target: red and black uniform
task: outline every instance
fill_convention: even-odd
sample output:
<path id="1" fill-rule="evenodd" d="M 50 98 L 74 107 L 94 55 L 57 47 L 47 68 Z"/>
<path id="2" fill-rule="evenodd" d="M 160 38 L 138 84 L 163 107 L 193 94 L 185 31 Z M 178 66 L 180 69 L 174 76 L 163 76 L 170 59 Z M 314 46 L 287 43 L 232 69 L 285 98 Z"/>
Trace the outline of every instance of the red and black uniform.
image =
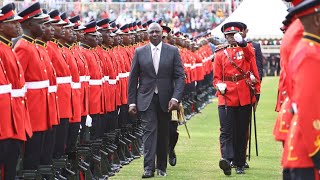
<path id="1" fill-rule="evenodd" d="M 65 151 L 65 147 L 68 129 L 69 119 L 72 118 L 72 113 L 73 109 L 72 104 L 72 87 L 71 89 L 72 78 L 69 66 L 63 56 L 61 49 L 64 46 L 55 39 L 48 42 L 47 45 L 48 54 L 50 58 L 54 68 L 56 72 L 57 80 L 57 89 L 58 103 L 60 119 L 60 124 L 56 128 L 56 139 L 59 139 L 59 141 L 56 141 L 54 151 L 54 158 L 61 158 Z"/>
<path id="2" fill-rule="evenodd" d="M 0 61 L 1 83 L 0 88 L 2 93 L 0 93 L 1 105 L 1 114 L 0 129 L 0 163 L 4 168 L 3 174 L 5 179 L 14 179 L 16 172 L 16 167 L 21 148 L 22 142 L 27 140 L 27 136 L 30 138 L 32 135 L 32 129 L 27 108 L 25 95 L 26 91 L 24 73 L 20 64 L 12 50 L 12 42 L 4 37 L 0 36 Z M 12 83 L 8 85 L 3 81 L 8 81 L 7 84 Z M 10 98 L 10 91 L 11 93 L 11 101 Z"/>
<path id="3" fill-rule="evenodd" d="M 44 61 L 40 56 L 38 51 L 35 45 L 35 40 L 27 35 L 23 35 L 21 39 L 17 43 L 14 49 L 16 53 L 17 57 L 21 64 L 25 77 L 27 91 L 26 95 L 27 99 L 27 103 L 33 134 L 32 138 L 28 139 L 25 145 L 24 164 L 24 169 L 37 169 L 40 162 L 41 149 L 43 144 L 42 140 L 44 136 L 44 132 L 48 130 L 51 126 L 49 119 L 49 94 L 48 89 L 49 85 L 49 78 L 47 73 L 47 69 L 46 65 Z"/>
<path id="4" fill-rule="evenodd" d="M 291 108 L 291 100 L 289 99 L 286 84 L 287 72 L 287 68 L 289 61 L 290 54 L 294 51 L 298 43 L 302 38 L 303 31 L 304 29 L 299 19 L 297 19 L 290 25 L 285 34 L 282 40 L 282 43 L 280 49 L 280 66 L 281 68 L 278 89 L 278 95 L 276 104 L 275 111 L 279 112 L 274 126 L 273 133 L 274 136 L 277 141 L 285 141 L 288 131 L 292 117 Z"/>
<path id="5" fill-rule="evenodd" d="M 320 37 L 316 35 L 308 33 L 304 33 L 302 38 L 291 55 L 289 61 L 287 69 L 285 86 L 287 89 L 288 95 L 292 102 L 291 106 L 294 113 L 294 115 L 291 121 L 288 135 L 285 141 L 284 150 L 282 158 L 282 164 L 284 168 L 290 168 L 291 177 L 307 179 L 320 179 L 319 171 L 320 167 L 320 119 L 320 106 L 319 102 L 320 96 L 318 92 L 320 85 L 319 81 L 314 80 L 314 77 L 317 76 L 320 66 L 320 59 L 318 55 L 320 48 Z"/>
<path id="6" fill-rule="evenodd" d="M 47 46 L 46 43 L 40 40 L 36 39 L 35 42 L 36 48 L 40 57 L 44 62 L 46 66 L 47 75 L 49 80 L 48 95 L 48 102 L 49 106 L 48 110 L 49 112 L 48 117 L 48 121 L 50 128 L 45 132 L 44 139 L 44 144 L 41 156 L 41 161 L 40 159 L 41 164 L 48 165 L 52 163 L 53 150 L 54 148 L 56 131 L 55 127 L 60 123 L 59 115 L 58 102 L 57 93 L 56 95 L 57 90 L 56 75 L 55 70 L 50 59 L 46 49 Z"/>
<path id="7" fill-rule="evenodd" d="M 80 69 L 79 69 L 77 60 L 73 54 L 72 49 L 71 51 L 72 46 L 68 44 L 65 44 L 61 49 L 62 55 L 68 65 L 72 78 L 71 88 L 72 88 L 71 96 L 72 108 L 72 118 L 69 119 L 69 123 L 67 140 L 66 145 L 66 153 L 75 152 L 76 150 L 76 144 L 80 127 L 81 117 L 81 90 L 80 73 Z"/>
<path id="8" fill-rule="evenodd" d="M 223 96 L 220 92 L 217 92 L 220 124 L 221 128 L 220 138 L 220 142 L 222 158 L 232 160 L 237 167 L 243 167 L 245 162 L 246 144 L 246 135 L 248 131 L 249 119 L 251 114 L 252 104 L 256 102 L 255 94 L 260 94 L 260 80 L 255 59 L 253 53 L 253 49 L 248 46 L 246 47 L 232 46 L 230 45 L 226 48 L 221 49 L 216 52 L 214 71 L 214 78 L 213 83 L 216 88 L 217 83 L 226 83 L 226 92 Z M 252 92 L 251 89 L 247 83 L 254 84 L 249 80 L 250 73 L 252 73 L 257 81 L 254 85 L 255 92 Z M 239 68 L 238 70 L 233 64 L 234 62 Z M 233 134 L 235 129 L 236 134 Z"/>
<path id="9" fill-rule="evenodd" d="M 101 135 L 101 130 L 100 126 L 101 122 L 100 116 L 104 111 L 103 107 L 104 103 L 103 94 L 103 74 L 102 70 L 100 66 L 100 59 L 97 58 L 99 58 L 92 48 L 88 45 L 81 43 L 80 46 L 81 51 L 87 61 L 90 74 L 89 87 L 89 113 L 92 119 L 92 129 L 91 138 L 95 139 Z"/>

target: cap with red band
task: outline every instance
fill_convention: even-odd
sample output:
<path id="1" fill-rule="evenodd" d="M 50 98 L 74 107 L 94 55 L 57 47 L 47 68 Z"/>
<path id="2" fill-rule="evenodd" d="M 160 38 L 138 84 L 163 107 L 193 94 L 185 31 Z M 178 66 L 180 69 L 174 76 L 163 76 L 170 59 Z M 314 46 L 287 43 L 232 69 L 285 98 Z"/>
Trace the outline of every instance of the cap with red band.
<path id="1" fill-rule="evenodd" d="M 305 0 L 298 5 L 291 9 L 290 10 L 289 14 L 293 15 L 296 19 L 297 18 L 309 15 L 315 13 L 320 12 L 320 1 L 318 0 Z"/>
<path id="2" fill-rule="evenodd" d="M 241 32 L 243 29 L 243 25 L 239 22 L 227 22 L 229 23 L 225 23 L 221 28 L 221 31 L 225 34 L 236 33 Z"/>
<path id="3" fill-rule="evenodd" d="M 97 30 L 97 28 L 96 21 L 91 21 L 83 26 L 85 27 L 83 30 L 83 31 L 85 34 L 98 35 Z"/>
<path id="4" fill-rule="evenodd" d="M 26 20 L 31 18 L 38 19 L 43 19 L 48 17 L 48 15 L 44 14 L 41 9 L 40 7 L 40 3 L 38 2 L 36 2 L 18 13 L 19 16 L 23 18 L 19 21 L 22 22 Z"/>

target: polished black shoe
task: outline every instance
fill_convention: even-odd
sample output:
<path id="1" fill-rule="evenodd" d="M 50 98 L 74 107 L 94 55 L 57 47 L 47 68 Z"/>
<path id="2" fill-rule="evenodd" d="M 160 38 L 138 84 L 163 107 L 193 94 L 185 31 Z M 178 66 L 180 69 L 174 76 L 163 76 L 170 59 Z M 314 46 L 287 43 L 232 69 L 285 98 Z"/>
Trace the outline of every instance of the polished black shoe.
<path id="1" fill-rule="evenodd" d="M 173 152 L 169 154 L 169 163 L 171 166 L 175 166 L 177 161 L 176 155 L 174 149 Z"/>
<path id="2" fill-rule="evenodd" d="M 226 159 L 222 158 L 219 162 L 219 166 L 223 171 L 225 175 L 230 176 L 231 174 L 231 170 L 230 161 L 229 161 Z"/>
<path id="3" fill-rule="evenodd" d="M 236 167 L 236 174 L 245 174 L 245 172 L 244 167 Z"/>
<path id="4" fill-rule="evenodd" d="M 230 164 L 231 168 L 236 168 L 236 167 L 233 162 L 232 160 Z"/>
<path id="5" fill-rule="evenodd" d="M 249 168 L 249 166 L 247 162 L 245 162 L 244 168 Z"/>
<path id="6" fill-rule="evenodd" d="M 142 178 L 150 178 L 154 177 L 154 172 L 152 171 L 144 171 L 143 176 L 142 174 Z"/>
<path id="7" fill-rule="evenodd" d="M 163 176 L 163 177 L 167 176 L 167 173 L 166 172 L 161 170 L 157 170 L 157 175 L 159 176 Z"/>

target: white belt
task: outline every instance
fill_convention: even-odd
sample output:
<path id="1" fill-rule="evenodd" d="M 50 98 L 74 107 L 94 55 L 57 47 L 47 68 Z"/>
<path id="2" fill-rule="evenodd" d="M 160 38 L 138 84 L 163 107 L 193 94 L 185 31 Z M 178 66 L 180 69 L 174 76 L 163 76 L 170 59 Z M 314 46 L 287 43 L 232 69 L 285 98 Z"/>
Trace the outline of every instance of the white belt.
<path id="1" fill-rule="evenodd" d="M 80 82 L 85 82 L 86 80 L 86 76 L 80 76 Z"/>
<path id="2" fill-rule="evenodd" d="M 51 93 L 57 92 L 57 86 L 55 85 L 51 86 L 48 87 L 48 92 Z"/>
<path id="3" fill-rule="evenodd" d="M 104 76 L 104 80 L 105 82 L 109 81 L 109 76 Z"/>
<path id="4" fill-rule="evenodd" d="M 64 77 L 58 77 L 56 78 L 57 82 L 57 84 L 65 84 L 73 82 L 72 81 L 72 77 L 71 76 L 68 76 Z"/>
<path id="5" fill-rule="evenodd" d="M 26 92 L 26 86 L 22 87 L 24 88 L 18 89 L 12 89 L 11 96 L 14 97 L 24 97 Z"/>
<path id="6" fill-rule="evenodd" d="M 191 67 L 191 64 L 184 64 L 185 67 Z"/>
<path id="7" fill-rule="evenodd" d="M 117 81 L 116 79 L 109 79 L 109 81 L 108 81 L 110 85 L 115 85 Z"/>
<path id="8" fill-rule="evenodd" d="M 119 73 L 119 77 L 121 78 L 125 78 L 126 77 L 126 73 Z"/>
<path id="9" fill-rule="evenodd" d="M 201 63 L 196 63 L 196 67 L 202 67 L 204 65 Z"/>
<path id="10" fill-rule="evenodd" d="M 127 78 L 128 76 L 129 78 L 130 73 L 131 72 L 127 72 L 125 73 Z"/>
<path id="11" fill-rule="evenodd" d="M 209 60 L 214 58 L 214 54 L 212 54 L 211 56 L 210 54 Z"/>
<path id="12" fill-rule="evenodd" d="M 196 67 L 195 63 L 194 65 L 191 66 L 191 69 L 195 69 Z"/>
<path id="13" fill-rule="evenodd" d="M 81 83 L 77 83 L 73 82 L 72 85 L 72 89 L 81 89 Z"/>
<path id="14" fill-rule="evenodd" d="M 49 80 L 44 80 L 46 81 L 38 81 L 30 82 L 26 82 L 26 85 L 27 89 L 39 89 L 48 88 L 49 86 Z"/>
<path id="15" fill-rule="evenodd" d="M 119 81 L 119 76 L 116 76 L 116 80 Z"/>
<path id="16" fill-rule="evenodd" d="M 102 80 L 100 79 L 93 79 L 89 80 L 89 85 L 102 85 Z"/>
<path id="17" fill-rule="evenodd" d="M 0 94 L 5 94 L 13 92 L 12 91 L 12 85 L 10 84 L 6 85 L 0 85 Z"/>

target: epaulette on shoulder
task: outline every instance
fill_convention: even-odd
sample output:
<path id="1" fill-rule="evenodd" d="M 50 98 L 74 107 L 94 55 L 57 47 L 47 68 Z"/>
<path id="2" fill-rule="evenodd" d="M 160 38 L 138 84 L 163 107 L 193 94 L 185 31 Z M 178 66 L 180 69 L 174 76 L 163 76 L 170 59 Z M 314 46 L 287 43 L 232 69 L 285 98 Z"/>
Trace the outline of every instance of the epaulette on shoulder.
<path id="1" fill-rule="evenodd" d="M 218 45 L 216 48 L 215 52 L 217 52 L 224 49 L 228 47 L 228 44 L 223 44 L 225 45 Z"/>

